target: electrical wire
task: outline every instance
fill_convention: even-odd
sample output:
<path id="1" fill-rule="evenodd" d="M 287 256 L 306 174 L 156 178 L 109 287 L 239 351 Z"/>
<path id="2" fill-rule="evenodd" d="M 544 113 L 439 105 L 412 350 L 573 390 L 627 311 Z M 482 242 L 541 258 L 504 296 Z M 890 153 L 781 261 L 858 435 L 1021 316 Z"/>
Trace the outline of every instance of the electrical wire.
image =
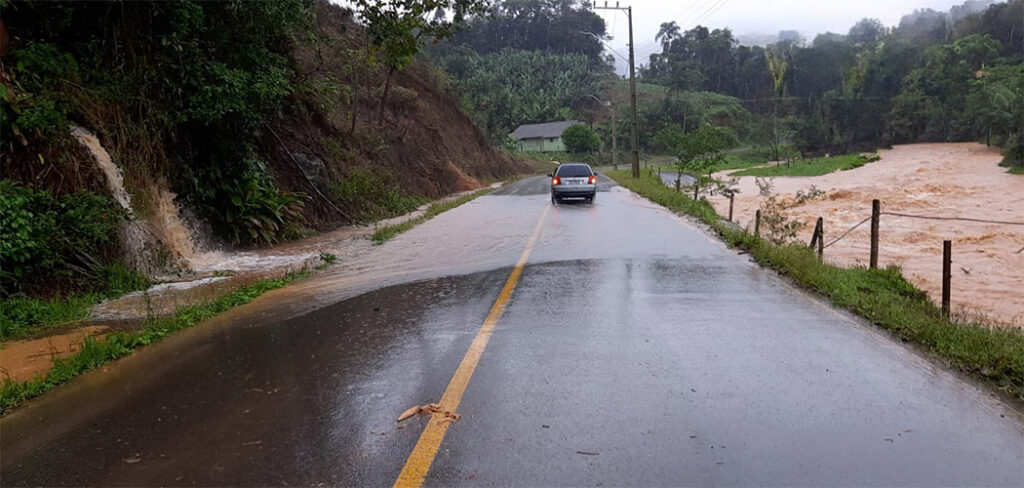
<path id="1" fill-rule="evenodd" d="M 691 28 L 697 25 L 702 22 L 715 13 L 726 4 L 731 0 L 720 0 L 713 8 L 695 21 L 694 21 L 690 27 Z"/>

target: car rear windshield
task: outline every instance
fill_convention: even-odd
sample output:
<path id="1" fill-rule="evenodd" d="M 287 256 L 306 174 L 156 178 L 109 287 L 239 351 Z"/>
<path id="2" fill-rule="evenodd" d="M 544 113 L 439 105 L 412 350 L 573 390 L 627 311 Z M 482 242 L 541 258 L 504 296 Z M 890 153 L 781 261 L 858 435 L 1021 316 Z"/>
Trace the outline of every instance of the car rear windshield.
<path id="1" fill-rule="evenodd" d="M 556 176 L 563 177 L 586 177 L 591 175 L 591 169 L 586 165 L 570 164 L 572 165 L 562 165 L 557 169 Z"/>

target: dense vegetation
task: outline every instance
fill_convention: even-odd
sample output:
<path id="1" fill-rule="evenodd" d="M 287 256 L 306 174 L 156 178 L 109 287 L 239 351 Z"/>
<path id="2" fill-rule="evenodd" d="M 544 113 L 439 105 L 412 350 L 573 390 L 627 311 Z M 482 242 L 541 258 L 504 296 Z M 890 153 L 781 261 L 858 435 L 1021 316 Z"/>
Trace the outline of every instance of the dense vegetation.
<path id="1" fill-rule="evenodd" d="M 465 30 L 454 35 L 451 43 L 438 44 L 430 50 L 431 57 L 453 77 L 466 105 L 479 125 L 495 143 L 501 143 L 518 125 L 579 118 L 592 111 L 595 103 L 591 97 L 602 93 L 604 85 L 614 78 L 611 65 L 603 56 L 602 40 L 606 38 L 604 21 L 578 0 L 518 0 L 495 3 L 485 14 L 470 18 Z"/>
<path id="2" fill-rule="evenodd" d="M 737 97 L 761 121 L 751 125 L 752 140 L 766 144 L 779 139 L 789 140 L 805 153 L 839 153 L 907 142 L 980 140 L 1003 147 L 1007 165 L 1024 165 L 1021 135 L 1024 125 L 1024 31 L 1019 24 L 1024 15 L 1024 1 L 1014 0 L 1007 3 L 971 2 L 945 13 L 924 9 L 905 16 L 896 28 L 886 28 L 878 20 L 864 19 L 853 26 L 846 34 L 824 33 L 807 42 L 791 35 L 765 47 L 739 45 L 728 29 L 712 30 L 699 26 L 682 33 L 674 22 L 664 23 L 656 37 L 664 49 L 653 55 L 640 72 L 645 82 L 662 85 L 673 91 L 708 91 Z"/>
<path id="3" fill-rule="evenodd" d="M 0 161 L 0 295 L 4 305 L 1 319 L 12 328 L 81 317 L 89 303 L 149 283 L 133 271 L 153 272 L 120 259 L 126 255 L 125 227 L 138 229 L 146 241 L 141 248 L 158 268 L 175 269 L 175 255 L 147 225 L 159 221 L 159 191 L 177 194 L 175 203 L 213 231 L 215 241 L 242 246 L 263 245 L 352 222 L 364 222 L 410 211 L 426 199 L 479 186 L 481 181 L 507 176 L 516 169 L 512 161 L 498 155 L 447 92 L 439 72 L 415 59 L 422 46 L 448 38 L 468 14 L 482 11 L 484 0 L 414 0 L 356 1 L 348 11 L 318 0 L 250 1 L 29 2 L 0 0 L 3 36 L 0 93 L 2 103 Z M 113 198 L 93 158 L 68 132 L 76 125 L 93 132 L 121 170 L 132 209 L 123 209 Z"/>
<path id="4" fill-rule="evenodd" d="M 654 135 L 673 123 L 690 133 L 707 124 L 728 129 L 734 136 L 732 145 L 754 145 L 770 149 L 774 158 L 789 147 L 811 156 L 866 151 L 896 143 L 980 140 L 1004 148 L 1005 164 L 1024 169 L 1024 145 L 1020 135 L 1024 127 L 1024 35 L 1019 20 L 1024 17 L 1024 0 L 1005 3 L 971 0 L 944 13 L 925 9 L 907 15 L 892 29 L 871 18 L 859 21 L 844 34 L 823 33 L 808 42 L 794 31 L 782 31 L 775 42 L 764 46 L 742 46 L 728 28 L 710 30 L 700 25 L 683 32 L 675 22 L 665 22 L 654 39 L 663 48 L 639 68 L 638 94 L 640 149 L 659 153 L 670 152 Z M 589 122 L 602 138 L 601 149 L 610 148 L 612 116 L 619 127 L 619 148 L 629 150 L 628 85 L 612 73 L 609 60 L 602 57 L 605 27 L 585 3 L 572 0 L 519 0 L 498 2 L 484 15 L 470 16 L 467 30 L 429 51 L 432 57 L 452 75 L 468 109 L 497 145 L 519 124 L 574 119 Z"/>

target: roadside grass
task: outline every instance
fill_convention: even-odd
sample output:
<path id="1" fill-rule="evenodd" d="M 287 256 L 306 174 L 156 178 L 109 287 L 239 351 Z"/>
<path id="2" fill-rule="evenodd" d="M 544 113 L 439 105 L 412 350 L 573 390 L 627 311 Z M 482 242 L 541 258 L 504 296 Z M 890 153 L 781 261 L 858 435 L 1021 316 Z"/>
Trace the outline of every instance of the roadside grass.
<path id="1" fill-rule="evenodd" d="M 709 171 L 714 172 L 736 169 L 744 169 L 763 165 L 768 163 L 769 159 L 762 155 L 747 153 L 731 153 L 724 156 L 724 163 L 715 166 Z M 648 167 L 655 171 L 660 170 L 664 172 L 669 172 L 676 173 L 678 168 L 672 163 L 657 163 Z M 689 172 L 683 172 L 686 174 L 694 175 Z"/>
<path id="2" fill-rule="evenodd" d="M 719 171 L 735 169 L 743 169 L 766 164 L 769 162 L 769 158 L 763 156 L 739 153 L 740 154 L 729 154 L 725 155 L 725 163 L 716 166 L 712 171 Z"/>
<path id="3" fill-rule="evenodd" d="M 279 278 L 262 280 L 242 287 L 227 295 L 197 304 L 180 308 L 171 316 L 151 319 L 139 331 L 120 331 L 107 334 L 103 341 L 90 337 L 83 342 L 80 352 L 66 359 L 55 360 L 53 368 L 44 375 L 25 382 L 16 382 L 5 378 L 0 386 L 0 415 L 5 414 L 11 409 L 25 401 L 52 389 L 81 374 L 129 354 L 137 348 L 155 343 L 178 331 L 192 327 L 202 321 L 235 307 L 250 302 L 268 291 L 283 287 L 310 274 L 308 271 L 297 271 Z"/>
<path id="4" fill-rule="evenodd" d="M 728 174 L 732 177 L 748 176 L 763 177 L 795 177 L 818 176 L 841 170 L 851 170 L 877 160 L 877 156 L 866 157 L 860 154 L 843 155 L 805 160 L 795 160 L 790 163 L 782 163 L 776 166 L 748 169 Z"/>
<path id="5" fill-rule="evenodd" d="M 0 341 L 4 341 L 26 337 L 44 331 L 54 329 L 85 318 L 93 306 L 104 300 L 118 297 L 131 292 L 147 288 L 152 284 L 146 277 L 119 264 L 114 264 L 100 269 L 98 282 L 103 283 L 102 288 L 96 291 L 81 293 L 71 293 L 67 295 L 44 299 L 19 296 L 10 297 L 0 300 Z"/>
<path id="6" fill-rule="evenodd" d="M 423 215 L 398 224 L 379 226 L 370 237 L 374 244 L 379 245 L 396 236 L 411 229 L 416 226 L 442 213 L 462 205 L 479 197 L 490 192 L 490 189 L 485 189 L 447 201 L 436 202 L 430 205 Z"/>
<path id="7" fill-rule="evenodd" d="M 1020 175 L 1024 175 L 1024 166 L 1013 166 L 1007 171 L 1011 174 Z"/>
<path id="8" fill-rule="evenodd" d="M 530 169 L 530 174 L 539 175 L 550 173 L 558 166 L 552 160 L 544 159 L 538 159 L 530 157 L 522 157 L 521 159 L 529 165 Z"/>
<path id="9" fill-rule="evenodd" d="M 350 169 L 345 177 L 329 184 L 329 191 L 342 207 L 351 210 L 355 218 L 373 221 L 401 215 L 412 211 L 428 200 L 405 195 L 395 181 L 395 175 L 390 171 L 382 168 L 370 169 Z"/>
<path id="10" fill-rule="evenodd" d="M 990 327 L 982 324 L 956 322 L 945 319 L 937 306 L 929 300 L 927 295 L 905 279 L 897 266 L 884 269 L 842 268 L 820 261 L 811 249 L 800 245 L 777 246 L 743 231 L 737 231 L 721 223 L 721 218 L 706 200 L 696 201 L 662 184 L 657 178 L 632 179 L 627 171 L 612 171 L 605 173 L 623 186 L 673 211 L 695 216 L 713 228 L 730 245 L 748 250 L 757 262 L 793 279 L 798 283 L 825 296 L 834 304 L 857 314 L 892 333 L 901 340 L 917 344 L 937 355 L 952 367 L 976 376 L 1003 390 L 1020 402 L 1024 402 L 1024 332 L 1016 328 Z"/>

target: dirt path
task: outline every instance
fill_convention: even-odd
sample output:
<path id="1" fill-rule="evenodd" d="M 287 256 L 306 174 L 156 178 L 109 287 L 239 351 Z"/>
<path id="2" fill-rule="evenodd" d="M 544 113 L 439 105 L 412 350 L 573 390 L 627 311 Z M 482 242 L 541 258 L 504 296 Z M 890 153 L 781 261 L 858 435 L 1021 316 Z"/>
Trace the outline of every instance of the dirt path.
<path id="1" fill-rule="evenodd" d="M 854 170 L 813 177 L 774 178 L 774 189 L 781 195 L 791 195 L 812 185 L 826 191 L 826 195 L 793 209 L 790 216 L 806 224 L 800 235 L 800 240 L 809 241 L 815 218 L 825 217 L 826 243 L 870 215 L 872 198 L 881 199 L 883 211 L 920 215 L 1024 222 L 1024 176 L 1008 174 L 1005 168 L 997 166 L 1001 158 L 997 149 L 974 143 L 933 143 L 898 146 L 880 152 L 883 159 Z M 952 304 L 954 312 L 992 323 L 1024 327 L 1024 253 L 1017 253 L 1024 245 L 1024 227 L 969 222 L 925 220 L 883 215 L 881 221 L 880 266 L 899 265 L 908 279 L 936 300 L 940 297 L 942 240 L 953 240 Z M 844 266 L 866 265 L 869 257 L 869 225 L 865 224 L 825 251 L 826 260 Z M 753 215 L 761 200 L 753 177 L 742 177 L 735 205 L 736 222 L 752 228 Z M 728 200 L 714 196 L 711 200 L 720 214 L 728 213 Z"/>

